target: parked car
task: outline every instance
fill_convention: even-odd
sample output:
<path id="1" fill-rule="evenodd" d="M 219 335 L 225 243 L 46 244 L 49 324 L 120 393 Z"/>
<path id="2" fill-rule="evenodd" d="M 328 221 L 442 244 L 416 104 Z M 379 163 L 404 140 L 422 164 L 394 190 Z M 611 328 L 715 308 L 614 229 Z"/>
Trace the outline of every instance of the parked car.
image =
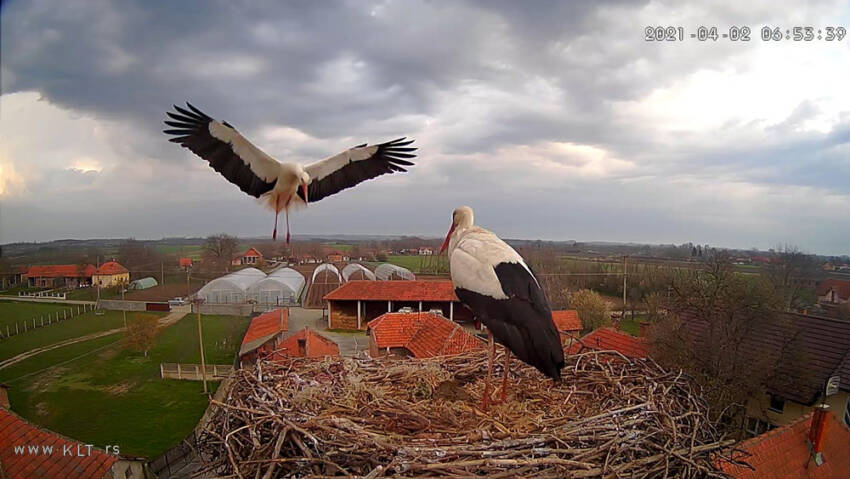
<path id="1" fill-rule="evenodd" d="M 169 306 L 182 306 L 186 304 L 185 299 L 181 297 L 176 297 L 168 301 Z"/>

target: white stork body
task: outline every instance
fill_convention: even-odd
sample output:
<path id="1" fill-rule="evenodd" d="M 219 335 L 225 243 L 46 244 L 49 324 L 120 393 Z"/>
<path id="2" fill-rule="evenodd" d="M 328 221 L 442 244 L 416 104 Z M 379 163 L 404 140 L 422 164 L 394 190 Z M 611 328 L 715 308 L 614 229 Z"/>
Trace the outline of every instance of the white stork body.
<path id="1" fill-rule="evenodd" d="M 282 210 L 287 213 L 287 243 L 289 238 L 288 210 L 305 205 L 310 201 L 317 201 L 364 181 L 388 173 L 403 172 L 414 163 L 404 159 L 415 157 L 415 148 L 408 147 L 414 140 L 400 139 L 376 145 L 359 145 L 328 158 L 305 166 L 295 163 L 279 162 L 255 146 L 230 125 L 213 119 L 187 102 L 188 110 L 175 106 L 176 113 L 166 112 L 173 121 L 165 120 L 166 124 L 175 128 L 163 131 L 174 136 L 170 141 L 178 143 L 209 162 L 210 166 L 232 183 L 251 196 L 264 199 L 269 207 L 275 211 L 275 229 L 272 237 L 276 237 L 278 213 Z"/>
<path id="2" fill-rule="evenodd" d="M 454 211 L 452 225 L 441 250 L 448 248 L 451 275 L 456 295 L 488 329 L 488 333 L 523 361 L 533 366 L 546 375 L 556 380 L 560 378 L 560 370 L 564 365 L 564 356 L 558 333 L 552 319 L 552 313 L 544 293 L 532 271 L 516 251 L 490 231 L 473 225 L 473 210 L 468 207 L 460 207 Z M 502 393 L 503 399 L 506 391 L 509 354 L 506 354 L 506 362 L 504 382 Z M 486 406 L 489 396 L 489 377 L 484 400 Z M 492 351 L 491 347 L 491 367 L 492 371 Z"/>

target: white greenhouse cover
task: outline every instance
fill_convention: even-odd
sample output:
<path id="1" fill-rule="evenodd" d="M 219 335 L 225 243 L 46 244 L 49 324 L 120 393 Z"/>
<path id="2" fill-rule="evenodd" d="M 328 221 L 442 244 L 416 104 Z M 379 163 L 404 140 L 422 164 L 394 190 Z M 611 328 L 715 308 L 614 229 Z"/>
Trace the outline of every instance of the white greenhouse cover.
<path id="1" fill-rule="evenodd" d="M 325 271 L 329 271 L 336 275 L 339 282 L 342 283 L 342 279 L 340 275 L 339 271 L 333 264 L 329 263 L 323 263 L 316 268 L 313 273 L 312 277 L 312 281 L 315 282 L 316 278 L 320 272 Z"/>
<path id="2" fill-rule="evenodd" d="M 209 303 L 244 303 L 247 298 L 247 291 L 250 286 L 259 281 L 266 278 L 266 274 L 259 270 L 254 268 L 248 268 L 236 271 L 215 279 L 206 284 L 198 291 L 197 296 Z"/>
<path id="3" fill-rule="evenodd" d="M 362 271 L 366 278 L 370 280 L 376 280 L 375 274 L 367 268 L 360 264 L 356 263 L 350 263 L 344 267 L 342 271 L 342 275 L 345 281 L 349 281 L 350 276 L 358 271 Z"/>
<path id="4" fill-rule="evenodd" d="M 390 263 L 384 263 L 375 268 L 375 274 L 378 279 L 383 281 L 390 280 L 391 276 L 394 274 L 406 280 L 415 280 L 415 275 L 407 269 Z"/>
<path id="5" fill-rule="evenodd" d="M 306 281 L 303 275 L 296 271 L 290 268 L 279 268 L 268 275 L 266 278 L 256 282 L 247 289 L 247 296 L 261 304 L 272 304 L 293 303 L 298 301 L 305 285 Z"/>

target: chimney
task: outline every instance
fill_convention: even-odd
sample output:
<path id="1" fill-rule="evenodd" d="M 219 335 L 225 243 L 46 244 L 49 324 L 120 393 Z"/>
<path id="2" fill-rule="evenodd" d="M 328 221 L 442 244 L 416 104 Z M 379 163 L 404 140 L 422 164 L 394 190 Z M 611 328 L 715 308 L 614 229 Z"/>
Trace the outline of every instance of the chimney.
<path id="1" fill-rule="evenodd" d="M 826 426 L 826 421 L 829 409 L 828 404 L 821 404 L 816 407 L 813 412 L 810 430 L 808 436 L 808 440 L 811 452 L 817 466 L 823 465 L 822 452 Z"/>
<path id="2" fill-rule="evenodd" d="M 0 409 L 10 409 L 10 403 L 8 395 L 8 386 L 5 384 L 0 384 Z"/>

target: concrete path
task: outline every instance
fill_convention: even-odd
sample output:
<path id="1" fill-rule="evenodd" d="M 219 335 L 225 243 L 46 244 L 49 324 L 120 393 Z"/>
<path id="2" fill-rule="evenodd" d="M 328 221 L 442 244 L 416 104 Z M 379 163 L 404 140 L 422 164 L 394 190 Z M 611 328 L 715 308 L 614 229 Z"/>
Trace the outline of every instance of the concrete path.
<path id="1" fill-rule="evenodd" d="M 2 361 L 0 361 L 0 369 L 7 367 L 37 355 L 44 352 L 60 348 L 66 346 L 106 336 L 124 331 L 125 327 L 122 327 L 65 340 L 46 346 L 35 348 Z M 181 311 L 179 312 L 173 312 L 163 317 L 158 320 L 158 328 L 164 328 L 173 324 L 186 315 L 186 312 Z"/>

